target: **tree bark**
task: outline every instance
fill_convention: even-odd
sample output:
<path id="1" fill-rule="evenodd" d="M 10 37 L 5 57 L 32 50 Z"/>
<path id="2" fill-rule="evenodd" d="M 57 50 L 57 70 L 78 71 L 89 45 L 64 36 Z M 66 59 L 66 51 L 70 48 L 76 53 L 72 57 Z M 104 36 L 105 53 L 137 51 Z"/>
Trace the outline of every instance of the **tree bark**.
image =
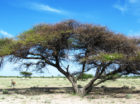
<path id="1" fill-rule="evenodd" d="M 97 79 L 98 78 L 94 78 L 84 87 L 79 87 L 77 83 L 77 79 L 73 76 L 75 75 L 72 75 L 68 72 L 64 71 L 59 65 L 55 67 L 58 69 L 64 76 L 65 74 L 65 76 L 69 81 L 72 85 L 73 89 L 76 94 L 80 96 L 84 96 L 89 93 L 92 89 L 93 82 L 94 83 Z"/>
<path id="2" fill-rule="evenodd" d="M 71 83 L 74 91 L 77 95 L 82 96 L 84 96 L 89 92 L 85 90 L 88 90 L 83 88 L 84 87 L 79 87 L 77 84 L 77 82 L 73 76 L 69 76 L 67 77 L 68 79 Z M 91 88 L 91 87 L 90 86 L 90 88 Z"/>

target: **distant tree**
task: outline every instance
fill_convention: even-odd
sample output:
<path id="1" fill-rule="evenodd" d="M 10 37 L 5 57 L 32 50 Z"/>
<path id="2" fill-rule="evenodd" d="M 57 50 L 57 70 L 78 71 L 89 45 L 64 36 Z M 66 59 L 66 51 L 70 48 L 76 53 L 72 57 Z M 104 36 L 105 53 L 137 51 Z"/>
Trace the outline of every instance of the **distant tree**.
<path id="1" fill-rule="evenodd" d="M 32 73 L 31 72 L 23 71 L 19 73 L 26 78 L 31 78 Z"/>
<path id="2" fill-rule="evenodd" d="M 3 60 L 6 56 L 6 60 L 8 57 L 10 62 L 22 62 L 22 65 L 28 68 L 33 66 L 36 71 L 41 70 L 49 65 L 54 67 L 69 80 L 75 92 L 76 93 L 83 96 L 91 91 L 93 87 L 98 85 L 108 80 L 112 80 L 118 78 L 123 75 L 134 74 L 140 74 L 140 43 L 137 39 L 129 38 L 121 34 L 116 34 L 109 30 L 105 27 L 89 24 L 82 24 L 76 21 L 72 20 L 67 20 L 69 21 L 65 21 L 55 24 L 41 24 L 36 26 L 29 30 L 22 33 L 15 39 L 5 38 L 7 39 L 0 39 L 0 49 L 1 65 L 4 61 Z M 79 79 L 84 73 L 89 71 L 93 69 L 93 76 L 90 81 L 83 88 L 79 88 L 77 83 Z M 76 64 L 80 66 L 76 69 L 78 70 L 73 70 L 70 63 L 75 63 L 72 65 Z M 35 61 L 28 61 L 30 60 L 37 60 Z"/>
<path id="3" fill-rule="evenodd" d="M 91 74 L 83 73 L 82 76 L 80 76 L 79 80 L 85 80 L 95 77 Z"/>

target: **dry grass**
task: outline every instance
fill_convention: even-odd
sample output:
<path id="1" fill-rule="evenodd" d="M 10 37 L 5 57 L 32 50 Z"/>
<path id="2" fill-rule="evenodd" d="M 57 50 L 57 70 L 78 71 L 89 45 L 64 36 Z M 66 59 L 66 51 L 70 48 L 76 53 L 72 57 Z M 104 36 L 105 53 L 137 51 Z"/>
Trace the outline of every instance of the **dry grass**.
<path id="1" fill-rule="evenodd" d="M 0 104 L 140 104 L 140 93 L 139 93 L 136 91 L 140 90 L 140 79 L 136 78 L 138 79 L 119 79 L 115 81 L 108 81 L 100 85 L 101 86 L 106 86 L 97 90 L 96 90 L 89 95 L 83 98 L 73 94 L 63 93 L 50 93 L 46 92 L 42 93 L 37 93 L 39 92 L 35 91 L 31 94 L 22 94 L 13 92 L 9 92 L 9 94 L 2 94 L 2 92 L 0 92 Z M 16 78 L 12 78 L 15 82 L 16 80 L 16 84 L 15 88 L 21 88 L 40 87 L 70 87 L 71 85 L 66 79 L 62 78 L 36 78 L 28 79 Z M 11 78 L 0 78 L 0 89 L 4 89 L 11 88 L 10 85 Z M 125 86 L 133 89 L 135 92 L 132 92 L 128 90 L 130 89 L 125 89 L 125 92 L 122 88 L 120 92 L 119 89 L 115 89 L 107 88 L 106 87 L 113 87 L 118 88 L 122 87 Z M 85 84 L 87 82 L 84 82 L 80 81 L 79 83 Z"/>
<path id="2" fill-rule="evenodd" d="M 71 86 L 71 85 L 67 79 L 63 78 L 34 78 L 28 79 L 18 78 L 0 78 L 0 89 L 7 88 L 11 88 L 11 79 L 14 79 L 12 80 L 16 81 L 16 85 L 15 88 L 23 88 L 38 87 L 67 87 Z M 108 81 L 98 86 L 114 87 L 121 87 L 125 86 L 132 87 L 137 87 L 135 88 L 140 89 L 140 80 L 139 78 L 135 79 L 127 78 L 129 79 L 122 78 L 120 79 L 115 80 L 117 81 Z M 79 81 L 79 84 L 85 85 L 90 79 L 86 81 Z"/>

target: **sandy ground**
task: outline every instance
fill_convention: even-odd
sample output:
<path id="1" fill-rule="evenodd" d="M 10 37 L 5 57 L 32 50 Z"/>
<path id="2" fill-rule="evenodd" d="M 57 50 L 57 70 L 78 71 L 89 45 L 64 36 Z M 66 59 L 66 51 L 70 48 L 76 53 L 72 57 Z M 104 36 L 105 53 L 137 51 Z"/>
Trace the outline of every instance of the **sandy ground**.
<path id="1" fill-rule="evenodd" d="M 117 95 L 119 96 L 118 98 L 114 98 L 110 96 L 111 97 L 104 95 L 106 96 L 99 96 L 99 99 L 97 95 L 95 98 L 90 96 L 90 98 L 86 97 L 83 98 L 75 95 L 69 94 L 50 94 L 34 95 L 25 95 L 17 94 L 13 94 L 11 95 L 0 95 L 0 104 L 140 104 L 140 94 L 138 95 L 139 94 L 134 94 L 127 98 L 128 97 L 124 97 L 127 95 Z"/>
<path id="2" fill-rule="evenodd" d="M 64 93 L 60 93 L 61 91 L 56 92 L 52 93 L 44 92 L 38 92 L 33 90 L 33 94 L 31 91 L 32 94 L 28 93 L 24 93 L 25 92 L 23 89 L 23 93 L 18 93 L 16 92 L 18 91 L 9 92 L 9 94 L 4 94 L 2 93 L 2 89 L 12 89 L 10 85 L 11 78 L 0 78 L 0 90 L 1 88 L 0 95 L 0 104 L 140 104 L 140 80 L 139 78 L 135 79 L 119 79 L 115 81 L 108 81 L 104 83 L 99 86 L 104 86 L 108 89 L 105 93 L 103 89 L 95 91 L 89 95 L 88 95 L 85 97 L 84 98 L 73 94 Z M 69 82 L 66 79 L 62 78 L 36 78 L 28 79 L 14 78 L 15 82 L 16 80 L 16 84 L 15 88 L 21 88 L 21 89 L 33 87 L 68 87 L 66 86 L 70 87 L 71 86 Z M 113 87 L 118 88 L 122 87 L 121 91 L 122 90 L 123 90 L 123 87 L 126 87 L 125 91 L 122 91 L 121 92 L 117 89 L 112 89 L 109 87 Z M 134 93 L 128 90 L 127 87 L 134 89 L 135 91 Z M 79 83 L 84 84 L 87 82 L 83 81 L 85 82 L 81 82 Z M 25 91 L 28 92 L 30 91 Z"/>

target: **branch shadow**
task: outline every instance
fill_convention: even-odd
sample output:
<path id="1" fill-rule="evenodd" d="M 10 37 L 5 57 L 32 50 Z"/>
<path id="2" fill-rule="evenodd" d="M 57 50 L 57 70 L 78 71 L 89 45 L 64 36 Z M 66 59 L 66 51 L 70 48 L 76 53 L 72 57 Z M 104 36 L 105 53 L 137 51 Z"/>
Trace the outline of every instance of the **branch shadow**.
<path id="1" fill-rule="evenodd" d="M 62 93 L 69 93 L 73 92 L 73 88 L 71 87 L 33 87 L 29 88 L 14 88 L 4 89 L 0 89 L 0 94 L 2 94 L 3 90 L 8 90 L 8 94 L 15 94 L 16 92 L 16 94 L 31 95 L 36 95 L 47 94 Z"/>
<path id="2" fill-rule="evenodd" d="M 89 95 L 86 97 L 91 99 L 95 98 L 93 99 L 97 98 L 95 99 L 101 98 L 107 96 L 105 97 L 114 98 L 125 98 L 129 95 L 133 95 L 136 94 L 140 95 L 140 90 L 134 88 L 124 87 L 95 87 L 94 86 L 93 91 L 91 91 Z"/>
<path id="3" fill-rule="evenodd" d="M 97 98 L 97 99 L 102 97 L 107 96 L 113 98 L 125 98 L 127 94 L 140 94 L 140 90 L 138 90 L 126 87 L 94 87 L 93 89 L 86 97 L 90 99 Z M 8 90 L 9 93 L 7 94 L 20 94 L 29 96 L 32 95 L 30 96 L 45 94 L 51 94 L 62 93 L 73 94 L 73 88 L 71 87 L 33 87 L 29 88 L 17 88 L 5 89 Z M 2 94 L 3 89 L 0 89 L 0 93 Z"/>

